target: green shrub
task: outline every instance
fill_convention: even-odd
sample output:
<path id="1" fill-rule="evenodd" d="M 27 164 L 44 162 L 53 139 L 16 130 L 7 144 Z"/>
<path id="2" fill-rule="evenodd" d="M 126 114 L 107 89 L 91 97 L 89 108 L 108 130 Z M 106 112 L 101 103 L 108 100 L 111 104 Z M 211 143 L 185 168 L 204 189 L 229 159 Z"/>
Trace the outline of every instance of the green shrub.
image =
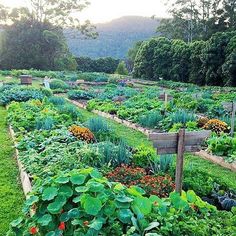
<path id="1" fill-rule="evenodd" d="M 68 94 L 68 98 L 74 100 L 89 100 L 94 98 L 94 95 L 90 92 L 89 92 L 82 90 L 71 90 L 73 91 L 69 91 Z"/>
<path id="2" fill-rule="evenodd" d="M 154 149 L 152 148 L 147 147 L 144 145 L 139 145 L 134 151 L 134 153 L 132 157 L 132 162 L 133 162 L 135 166 L 140 166 L 138 167 L 146 168 L 148 167 L 151 160 L 155 159 L 156 155 Z"/>
<path id="3" fill-rule="evenodd" d="M 2 92 L 0 94 L 0 104 L 5 105 L 9 104 L 10 102 L 15 101 L 21 102 L 26 101 L 33 99 L 37 99 L 42 101 L 45 96 L 49 96 L 52 94 L 47 90 L 37 89 L 29 87 L 19 86 L 20 87 L 10 86 L 6 86 L 8 87 L 4 87 Z"/>
<path id="4" fill-rule="evenodd" d="M 50 88 L 54 90 L 57 89 L 61 89 L 65 90 L 69 88 L 69 87 L 63 80 L 55 79 L 51 81 L 50 84 Z"/>

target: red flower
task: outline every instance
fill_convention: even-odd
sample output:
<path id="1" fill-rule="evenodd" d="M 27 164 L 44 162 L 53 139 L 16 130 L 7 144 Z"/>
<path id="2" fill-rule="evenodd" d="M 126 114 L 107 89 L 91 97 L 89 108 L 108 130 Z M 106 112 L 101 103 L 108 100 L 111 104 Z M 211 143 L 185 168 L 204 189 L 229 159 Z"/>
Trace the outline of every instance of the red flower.
<path id="1" fill-rule="evenodd" d="M 59 230 L 65 230 L 65 223 L 63 222 L 62 221 L 58 227 Z"/>
<path id="2" fill-rule="evenodd" d="M 34 233 L 35 235 L 38 231 L 37 227 L 31 227 L 29 230 L 30 234 L 34 235 Z"/>

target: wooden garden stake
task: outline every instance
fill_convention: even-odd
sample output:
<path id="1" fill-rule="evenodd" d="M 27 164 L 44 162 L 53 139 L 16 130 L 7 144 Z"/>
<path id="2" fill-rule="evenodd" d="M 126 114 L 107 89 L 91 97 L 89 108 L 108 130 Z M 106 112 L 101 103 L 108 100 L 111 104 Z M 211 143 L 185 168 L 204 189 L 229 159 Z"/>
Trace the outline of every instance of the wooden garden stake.
<path id="1" fill-rule="evenodd" d="M 178 134 L 178 139 L 177 156 L 176 169 L 175 178 L 175 182 L 176 186 L 175 188 L 176 192 L 180 193 L 181 195 L 182 187 L 183 169 L 184 156 L 185 146 L 185 129 L 180 129 L 179 133 Z"/>
<path id="2" fill-rule="evenodd" d="M 232 110 L 231 125 L 231 132 L 230 133 L 233 138 L 234 135 L 234 131 L 235 123 L 235 119 L 236 107 L 236 103 L 234 100 L 232 103 Z"/>
<path id="3" fill-rule="evenodd" d="M 165 108 L 167 108 L 168 98 L 168 94 L 166 93 L 164 93 L 164 98 L 165 100 L 164 105 L 165 103 Z"/>
<path id="4" fill-rule="evenodd" d="M 206 138 L 210 137 L 211 133 L 212 132 L 208 130 L 198 131 L 185 132 L 185 129 L 179 129 L 181 130 L 177 133 L 151 133 L 149 134 L 149 138 L 152 142 L 153 140 L 153 146 L 158 149 L 157 150 L 157 154 L 177 154 L 176 170 L 175 177 L 175 182 L 176 186 L 175 188 L 176 192 L 180 193 L 181 195 L 182 188 L 183 176 L 184 154 L 186 152 L 195 152 L 200 150 L 201 149 L 201 145 L 204 141 Z"/>

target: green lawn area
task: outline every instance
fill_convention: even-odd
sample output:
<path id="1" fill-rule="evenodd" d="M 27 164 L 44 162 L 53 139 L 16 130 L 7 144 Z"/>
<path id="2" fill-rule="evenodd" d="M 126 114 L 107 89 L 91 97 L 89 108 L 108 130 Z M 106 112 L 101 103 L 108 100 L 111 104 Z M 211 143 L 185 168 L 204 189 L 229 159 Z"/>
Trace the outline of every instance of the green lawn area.
<path id="1" fill-rule="evenodd" d="M 15 77 L 9 78 L 6 76 L 0 76 L 0 81 L 6 82 L 8 83 L 12 82 L 10 83 L 15 83 L 20 84 L 20 79 Z M 37 88 L 40 88 L 42 83 L 43 83 L 43 79 L 41 78 L 36 78 L 38 79 L 33 79 L 32 83 L 32 87 L 33 86 Z"/>
<path id="2" fill-rule="evenodd" d="M 24 197 L 19 180 L 19 175 L 17 166 L 16 161 L 14 158 L 14 153 L 13 144 L 9 135 L 6 123 L 6 118 L 7 112 L 4 108 L 0 106 L 0 181 L 1 179 L 0 188 L 0 235 L 5 236 L 8 230 L 10 222 L 15 219 L 19 217 L 24 199 Z"/>
<path id="3" fill-rule="evenodd" d="M 199 170 L 199 171 L 207 173 L 212 176 L 217 180 L 220 180 L 221 183 L 225 183 L 228 187 L 235 189 L 236 189 L 236 176 L 235 172 L 233 172 L 218 165 L 194 155 L 189 154 L 185 154 L 185 170 L 189 168 L 189 166 L 191 166 L 195 169 Z M 130 128 L 109 119 L 108 119 L 103 118 L 111 125 L 118 135 L 120 137 L 125 140 L 126 140 L 127 144 L 133 147 L 139 146 L 141 144 L 152 147 L 152 142 L 150 142 L 144 134 L 140 132 Z M 81 108 L 78 108 L 81 113 L 85 119 L 87 119 L 91 117 L 97 117 L 98 115 L 88 111 Z"/>

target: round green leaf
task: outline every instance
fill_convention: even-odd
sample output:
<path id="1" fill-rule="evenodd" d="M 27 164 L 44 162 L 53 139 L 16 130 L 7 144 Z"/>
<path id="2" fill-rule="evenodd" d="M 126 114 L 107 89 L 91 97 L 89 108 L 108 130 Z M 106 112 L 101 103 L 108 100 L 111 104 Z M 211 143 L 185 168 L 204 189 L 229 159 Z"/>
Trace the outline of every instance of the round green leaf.
<path id="1" fill-rule="evenodd" d="M 131 222 L 131 218 L 133 215 L 133 213 L 129 210 L 131 209 L 121 209 L 117 211 L 117 215 L 119 219 L 122 223 L 127 224 Z"/>
<path id="2" fill-rule="evenodd" d="M 44 201 L 49 201 L 53 199 L 57 196 L 58 190 L 56 187 L 50 187 L 46 188 L 43 190 L 42 199 Z"/>
<path id="3" fill-rule="evenodd" d="M 60 177 L 56 178 L 55 182 L 57 183 L 64 184 L 69 182 L 69 178 L 67 177 Z"/>
<path id="4" fill-rule="evenodd" d="M 62 195 L 68 198 L 69 196 L 70 198 L 73 194 L 73 191 L 71 187 L 66 185 L 62 186 L 59 188 L 58 195 Z"/>
<path id="5" fill-rule="evenodd" d="M 62 209 L 66 202 L 66 197 L 64 196 L 58 196 L 56 197 L 54 202 L 49 204 L 47 208 L 50 213 L 52 214 L 56 214 L 60 213 Z"/>
<path id="6" fill-rule="evenodd" d="M 75 190 L 76 192 L 81 193 L 85 192 L 89 190 L 89 188 L 85 186 L 78 186 L 80 187 L 76 187 Z"/>
<path id="7" fill-rule="evenodd" d="M 90 226 L 88 227 L 94 229 L 98 231 L 102 228 L 103 224 L 105 221 L 104 219 L 100 218 L 93 220 L 91 224 L 87 226 Z"/>
<path id="8" fill-rule="evenodd" d="M 71 182 L 76 185 L 81 185 L 85 182 L 86 176 L 87 175 L 81 174 L 75 174 L 71 176 L 70 179 Z"/>
<path id="9" fill-rule="evenodd" d="M 144 197 L 136 197 L 132 204 L 132 206 L 137 207 L 143 215 L 147 215 L 151 213 L 152 205 L 151 201 L 148 198 Z"/>
<path id="10" fill-rule="evenodd" d="M 134 200 L 132 198 L 125 196 L 118 196 L 114 199 L 117 201 L 123 203 L 131 202 Z"/>
<path id="11" fill-rule="evenodd" d="M 89 182 L 88 182 L 86 186 L 88 187 L 91 192 L 100 192 L 104 190 L 104 185 L 100 183 L 93 181 Z"/>
<path id="12" fill-rule="evenodd" d="M 16 227 L 20 224 L 21 224 L 23 220 L 24 219 L 20 217 L 20 218 L 17 219 L 11 222 L 10 224 L 12 227 Z"/>
<path id="13" fill-rule="evenodd" d="M 28 206 L 32 206 L 34 203 L 38 202 L 39 198 L 36 196 L 31 196 L 26 200 L 25 204 Z"/>
<path id="14" fill-rule="evenodd" d="M 37 222 L 41 225 L 43 226 L 47 226 L 52 220 L 52 216 L 50 214 L 47 214 L 43 215 L 43 216 L 39 218 Z"/>
<path id="15" fill-rule="evenodd" d="M 102 204 L 100 200 L 96 198 L 89 196 L 84 200 L 83 208 L 84 207 L 86 213 L 91 215 L 95 215 L 94 216 L 98 214 L 102 207 Z"/>

